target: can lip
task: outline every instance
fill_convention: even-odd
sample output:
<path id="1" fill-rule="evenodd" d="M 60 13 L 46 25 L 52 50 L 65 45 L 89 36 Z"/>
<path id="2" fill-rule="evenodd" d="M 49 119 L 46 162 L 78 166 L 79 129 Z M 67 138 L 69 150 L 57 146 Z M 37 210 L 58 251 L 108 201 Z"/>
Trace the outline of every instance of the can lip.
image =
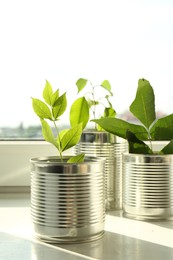
<path id="1" fill-rule="evenodd" d="M 93 164 L 98 162 L 99 163 L 103 163 L 105 162 L 105 158 L 99 157 L 89 156 L 85 156 L 84 162 L 74 163 L 68 163 L 67 161 L 71 156 L 75 156 L 73 155 L 69 156 L 63 156 L 64 161 L 61 161 L 60 157 L 58 156 L 53 156 L 37 157 L 31 158 L 30 161 L 32 163 L 36 163 L 50 165 L 69 165 L 67 166 L 76 165 L 80 165 Z"/>
<path id="2" fill-rule="evenodd" d="M 161 157 L 159 158 L 168 157 L 172 157 L 173 159 L 173 154 L 157 154 L 159 153 L 151 154 L 143 154 L 133 153 L 125 152 L 124 151 L 123 156 L 136 157 Z"/>
<path id="3" fill-rule="evenodd" d="M 135 163 L 152 163 L 156 164 L 163 163 L 161 164 L 166 163 L 164 164 L 172 163 L 173 161 L 173 154 L 142 154 L 130 153 L 126 152 L 122 154 L 124 162 Z"/>
<path id="4" fill-rule="evenodd" d="M 111 144 L 120 143 L 125 143 L 128 142 L 124 139 L 120 137 L 113 134 L 109 133 L 105 131 L 99 131 L 95 129 L 87 129 L 82 133 L 80 142 L 90 143 L 94 143 L 102 144 L 107 143 Z"/>

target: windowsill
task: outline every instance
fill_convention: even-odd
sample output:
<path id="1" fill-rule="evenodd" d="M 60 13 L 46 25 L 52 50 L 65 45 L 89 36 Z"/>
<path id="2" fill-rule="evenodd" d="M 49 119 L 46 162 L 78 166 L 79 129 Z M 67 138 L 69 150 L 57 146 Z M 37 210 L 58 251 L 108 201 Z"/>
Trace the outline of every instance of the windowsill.
<path id="1" fill-rule="evenodd" d="M 33 141 L 19 140 L 12 141 L 0 141 L 0 156 L 1 160 L 0 169 L 0 192 L 3 192 L 1 188 L 3 187 L 20 188 L 30 186 L 30 159 L 35 157 L 58 156 L 57 149 L 50 144 L 44 141 L 32 140 Z M 74 150 L 70 149 L 64 154 L 72 154 Z M 4 191 L 5 193 L 5 188 Z"/>
<path id="2" fill-rule="evenodd" d="M 17 194 L 7 193 L 6 194 L 0 193 L 0 234 L 1 246 L 0 251 L 3 257 L 13 256 L 13 259 L 20 259 L 18 254 L 13 247 L 14 245 L 22 247 L 22 244 L 25 255 L 25 259 L 41 259 L 42 251 L 48 257 L 44 259 L 57 259 L 53 257 L 62 255 L 60 259 L 69 259 L 69 255 L 70 253 L 70 259 L 133 259 L 153 259 L 151 260 L 160 259 L 172 259 L 173 253 L 173 221 L 167 221 L 147 222 L 134 220 L 123 217 L 121 211 L 114 211 L 106 215 L 105 233 L 103 238 L 93 242 L 80 244 L 62 245 L 52 245 L 41 242 L 34 238 L 34 237 L 30 215 L 30 193 Z"/>

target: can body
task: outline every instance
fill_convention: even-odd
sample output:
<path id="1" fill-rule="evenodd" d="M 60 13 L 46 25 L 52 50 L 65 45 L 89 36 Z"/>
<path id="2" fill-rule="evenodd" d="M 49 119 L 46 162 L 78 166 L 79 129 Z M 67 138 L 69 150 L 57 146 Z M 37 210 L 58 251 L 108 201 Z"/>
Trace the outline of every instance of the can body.
<path id="1" fill-rule="evenodd" d="M 76 154 L 79 153 L 84 153 L 88 156 L 94 156 L 98 158 L 105 158 L 105 190 L 106 210 L 109 211 L 123 208 L 122 207 L 122 153 L 127 151 L 128 147 L 127 142 L 123 139 L 103 131 L 87 131 L 82 134 L 81 140 L 75 149 Z"/>
<path id="2" fill-rule="evenodd" d="M 126 215 L 132 218 L 147 220 L 149 219 L 153 220 L 162 219 L 172 219 L 173 213 L 173 155 L 154 155 L 132 154 L 123 154 L 123 210 Z"/>
<path id="3" fill-rule="evenodd" d="M 86 162 L 77 164 L 61 163 L 56 157 L 50 157 L 46 158 L 39 158 L 31 159 L 31 215 L 35 233 L 37 237 L 44 241 L 55 243 L 67 243 L 91 241 L 101 237 L 104 233 L 105 211 L 104 186 L 104 160 L 100 160 L 93 158 L 86 158 Z"/>

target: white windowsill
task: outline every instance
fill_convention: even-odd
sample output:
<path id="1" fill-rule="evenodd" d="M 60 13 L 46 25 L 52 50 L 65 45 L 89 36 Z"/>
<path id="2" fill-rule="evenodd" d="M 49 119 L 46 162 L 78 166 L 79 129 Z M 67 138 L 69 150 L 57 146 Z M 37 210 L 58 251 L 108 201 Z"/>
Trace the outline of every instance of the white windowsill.
<path id="1" fill-rule="evenodd" d="M 162 252 L 168 260 L 173 254 L 173 221 L 166 221 L 148 222 L 140 221 L 124 218 L 121 211 L 114 211 L 106 215 L 105 232 L 104 237 L 94 242 L 86 243 L 79 245 L 52 245 L 41 242 L 34 238 L 34 235 L 32 227 L 30 212 L 30 195 L 26 193 L 24 194 L 0 194 L 0 238 L 5 234 L 10 235 L 13 243 L 15 242 L 15 238 L 19 238 L 23 241 L 31 241 L 37 247 L 38 244 L 43 246 L 52 250 L 56 249 L 56 253 L 63 251 L 73 256 L 77 256 L 81 259 L 105 259 L 106 255 L 110 259 L 150 259 L 154 260 L 162 259 Z M 151 258 L 146 258 L 147 250 L 151 250 Z M 33 259 L 40 259 L 38 254 Z M 123 258 L 126 252 L 128 256 L 127 258 Z M 10 248 L 10 242 L 7 249 Z M 51 250 L 49 253 L 51 258 Z M 117 254 L 117 258 L 115 258 L 115 254 Z M 117 248 L 117 244 L 120 248 Z M 139 257 L 141 258 L 134 258 Z"/>

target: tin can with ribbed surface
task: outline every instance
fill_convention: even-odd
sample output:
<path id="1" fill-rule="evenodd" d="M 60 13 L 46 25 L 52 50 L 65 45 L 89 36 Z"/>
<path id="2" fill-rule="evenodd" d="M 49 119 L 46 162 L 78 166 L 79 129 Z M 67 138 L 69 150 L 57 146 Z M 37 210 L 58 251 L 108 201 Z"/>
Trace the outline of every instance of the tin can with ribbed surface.
<path id="1" fill-rule="evenodd" d="M 172 219 L 173 213 L 173 155 L 154 155 L 134 154 L 130 154 L 126 153 L 128 154 L 123 154 L 123 210 L 126 216 L 137 219 L 146 220 Z"/>
<path id="2" fill-rule="evenodd" d="M 93 131 L 86 131 L 82 133 L 81 139 L 79 143 L 75 148 L 75 153 L 84 153 L 88 156 L 94 156 L 98 158 L 105 158 L 105 193 L 106 207 L 106 211 L 116 210 L 122 208 L 122 153 L 127 152 L 128 148 L 128 144 L 125 140 L 114 135 L 103 131 L 97 131 L 91 130 Z"/>
<path id="3" fill-rule="evenodd" d="M 86 157 L 85 162 L 76 164 L 72 163 L 61 162 L 59 158 L 53 157 L 48 157 L 44 158 L 35 158 L 31 159 L 31 215 L 35 233 L 38 238 L 46 242 L 57 243 L 63 243 L 86 242 L 101 238 L 104 232 L 105 212 L 104 181 L 104 160 L 92 157 Z"/>

